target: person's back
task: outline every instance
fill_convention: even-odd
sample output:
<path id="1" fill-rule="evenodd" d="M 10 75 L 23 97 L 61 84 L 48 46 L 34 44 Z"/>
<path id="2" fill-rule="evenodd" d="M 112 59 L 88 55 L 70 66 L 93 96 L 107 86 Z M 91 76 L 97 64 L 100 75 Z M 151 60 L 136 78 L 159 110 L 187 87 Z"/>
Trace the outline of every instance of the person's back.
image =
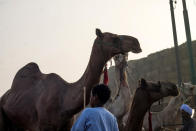
<path id="1" fill-rule="evenodd" d="M 93 108 L 87 108 L 82 112 L 81 117 L 80 116 L 75 124 L 76 125 L 72 127 L 72 131 L 118 131 L 118 127 L 117 124 L 116 119 L 108 110 L 103 107 L 97 107 Z"/>
<path id="2" fill-rule="evenodd" d="M 92 108 L 88 108 L 84 109 L 82 113 L 75 123 L 74 124 L 71 130 L 72 131 L 118 131 L 118 127 L 117 122 L 115 116 L 106 109 L 103 106 L 109 98 L 110 96 L 110 91 L 108 87 L 102 84 L 103 85 L 98 85 L 93 88 L 92 91 L 90 102 Z"/>

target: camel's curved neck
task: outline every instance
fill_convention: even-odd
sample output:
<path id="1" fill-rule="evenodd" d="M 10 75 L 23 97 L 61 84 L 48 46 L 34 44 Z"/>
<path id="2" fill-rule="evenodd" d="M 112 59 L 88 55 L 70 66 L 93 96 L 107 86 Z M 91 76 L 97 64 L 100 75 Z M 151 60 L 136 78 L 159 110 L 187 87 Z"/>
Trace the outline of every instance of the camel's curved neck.
<path id="1" fill-rule="evenodd" d="M 170 119 L 169 120 L 172 120 L 170 121 L 168 121 L 168 119 L 167 120 L 167 122 L 172 122 L 173 122 L 173 121 L 175 118 L 177 114 L 178 109 L 180 108 L 181 104 L 183 104 L 183 100 L 182 100 L 184 96 L 182 96 L 184 95 L 180 93 L 177 97 L 171 99 L 167 107 L 162 111 L 160 113 L 161 118 L 164 118 L 168 115 L 166 114 L 171 114 L 170 117 Z"/>
<path id="2" fill-rule="evenodd" d="M 82 80 L 83 85 L 88 88 L 92 87 L 94 85 L 98 84 L 99 82 L 100 77 L 102 73 L 103 69 L 104 66 L 109 59 L 107 55 L 105 54 L 104 53 L 103 48 L 102 50 L 101 45 L 94 44 L 91 54 L 89 62 L 87 67 L 83 75 L 79 81 L 77 82 L 76 83 L 80 85 Z"/>
<path id="3" fill-rule="evenodd" d="M 116 87 L 117 86 L 119 89 L 120 81 L 120 69 L 116 67 L 115 68 L 115 76 L 117 83 Z"/>
<path id="4" fill-rule="evenodd" d="M 150 101 L 149 103 L 148 94 L 146 92 L 141 89 L 137 89 L 134 97 L 133 100 L 130 113 L 129 114 L 125 129 L 124 131 L 141 131 L 144 117 L 147 111 L 150 107 L 152 103 Z"/>
<path id="5" fill-rule="evenodd" d="M 115 63 L 116 63 L 115 67 L 115 71 L 117 78 L 119 84 L 124 86 L 128 87 L 128 85 L 126 77 L 127 76 L 126 67 L 127 65 L 125 60 L 124 60 L 119 63 L 118 62 L 116 59 Z"/>
<path id="6" fill-rule="evenodd" d="M 71 84 L 74 88 L 73 91 L 74 94 L 77 94 L 77 99 L 75 99 L 75 102 L 78 104 L 74 104 L 78 107 L 74 107 L 78 109 L 77 110 L 76 112 L 81 110 L 83 103 L 83 87 L 86 87 L 86 104 L 90 103 L 89 102 L 91 88 L 95 85 L 99 83 L 100 77 L 102 73 L 103 69 L 103 68 L 106 63 L 110 58 L 110 56 L 106 55 L 110 53 L 106 52 L 108 53 L 104 53 L 103 48 L 100 46 L 102 45 L 94 44 L 92 50 L 89 62 L 87 67 L 82 77 L 76 82 Z"/>
<path id="7" fill-rule="evenodd" d="M 181 93 L 176 97 L 171 99 L 168 105 L 162 112 L 165 112 L 166 110 L 166 112 L 172 109 L 176 110 L 175 109 L 175 107 L 180 105 L 183 104 L 183 100 L 181 99 L 183 99 L 183 95 Z"/>

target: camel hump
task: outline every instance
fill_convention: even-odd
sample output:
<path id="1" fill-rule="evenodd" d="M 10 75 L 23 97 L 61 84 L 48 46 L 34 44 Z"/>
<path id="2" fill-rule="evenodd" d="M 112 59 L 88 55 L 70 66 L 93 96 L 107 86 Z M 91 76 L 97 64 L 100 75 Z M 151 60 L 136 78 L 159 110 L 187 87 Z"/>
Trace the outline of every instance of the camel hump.
<path id="1" fill-rule="evenodd" d="M 40 73 L 41 75 L 41 72 L 38 65 L 36 63 L 32 62 L 30 63 L 29 63 L 23 67 L 17 72 L 16 77 L 18 76 L 23 77 L 31 76 L 35 74 Z"/>
<path id="2" fill-rule="evenodd" d="M 20 88 L 25 86 L 29 87 L 31 85 L 39 79 L 41 78 L 39 77 L 43 75 L 42 74 L 37 64 L 32 62 L 30 63 L 29 63 L 20 69 L 15 76 L 15 77 L 13 81 L 11 89 L 12 88 L 17 88 L 15 87 Z"/>

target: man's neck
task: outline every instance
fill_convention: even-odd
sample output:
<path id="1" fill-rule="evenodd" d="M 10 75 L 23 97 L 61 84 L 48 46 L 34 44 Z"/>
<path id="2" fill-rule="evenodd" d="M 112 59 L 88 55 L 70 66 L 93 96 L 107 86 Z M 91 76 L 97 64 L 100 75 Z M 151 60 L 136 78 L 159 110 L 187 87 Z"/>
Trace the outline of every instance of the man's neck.
<path id="1" fill-rule="evenodd" d="M 103 107 L 103 104 L 97 104 L 92 107 L 94 108 L 99 107 Z"/>

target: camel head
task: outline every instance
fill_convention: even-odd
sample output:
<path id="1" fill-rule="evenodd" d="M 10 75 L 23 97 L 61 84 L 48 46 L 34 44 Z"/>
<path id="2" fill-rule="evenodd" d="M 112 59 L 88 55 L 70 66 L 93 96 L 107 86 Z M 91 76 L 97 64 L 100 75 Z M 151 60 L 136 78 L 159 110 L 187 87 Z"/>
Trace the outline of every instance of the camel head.
<path id="1" fill-rule="evenodd" d="M 120 65 L 124 66 L 122 67 L 127 66 L 128 54 L 129 53 L 124 53 L 126 54 L 120 54 L 116 55 L 113 57 L 115 64 L 115 66 L 122 66 Z"/>
<path id="2" fill-rule="evenodd" d="M 194 94 L 194 90 L 196 89 L 196 86 L 189 83 L 182 83 L 182 88 L 180 88 L 180 92 L 184 94 L 183 95 L 186 97 L 195 95 Z"/>
<path id="3" fill-rule="evenodd" d="M 161 98 L 169 96 L 176 96 L 178 95 L 178 91 L 177 87 L 174 83 L 168 82 L 159 82 L 161 81 L 155 82 L 147 81 L 143 79 L 141 79 L 139 83 L 139 87 L 141 87 L 143 89 L 147 90 L 148 93 L 151 101 L 152 103 L 156 101 L 161 99 Z"/>
<path id="4" fill-rule="evenodd" d="M 194 94 L 195 89 L 196 89 L 195 85 L 193 85 L 189 83 L 182 83 L 182 86 L 180 87 L 179 88 L 180 93 L 179 93 L 178 97 L 181 99 L 175 99 L 174 104 L 177 104 L 186 103 L 190 102 L 192 97 Z"/>
<path id="5" fill-rule="evenodd" d="M 100 29 L 96 29 L 96 33 L 97 37 L 95 40 L 95 41 L 94 45 L 100 45 L 102 50 L 103 51 L 99 53 L 104 53 L 109 55 L 109 59 L 115 55 L 119 54 L 123 54 L 128 52 L 130 51 L 134 53 L 140 53 L 142 51 L 140 47 L 139 41 L 135 38 L 131 36 L 124 35 L 120 35 L 114 34 L 107 32 L 102 33 Z"/>
<path id="6" fill-rule="evenodd" d="M 126 70 L 126 69 L 128 65 L 127 61 L 128 59 L 128 53 L 124 53 L 126 54 L 120 54 L 116 55 L 113 57 L 115 64 L 115 69 L 119 70 L 119 74 L 120 78 L 119 77 L 120 81 L 120 85 L 123 85 L 124 87 L 128 87 L 127 77 Z"/>

